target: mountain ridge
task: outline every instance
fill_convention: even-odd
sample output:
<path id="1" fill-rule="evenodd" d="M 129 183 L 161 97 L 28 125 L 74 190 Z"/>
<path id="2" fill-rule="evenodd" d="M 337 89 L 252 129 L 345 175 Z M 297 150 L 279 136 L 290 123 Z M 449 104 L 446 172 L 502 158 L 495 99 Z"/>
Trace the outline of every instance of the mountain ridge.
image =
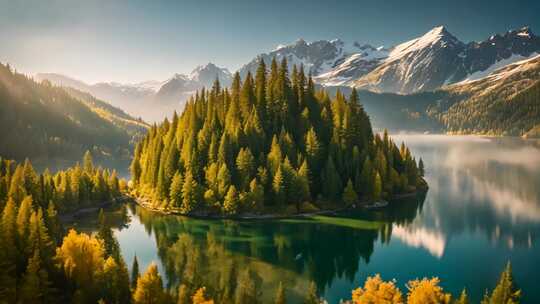
<path id="1" fill-rule="evenodd" d="M 460 82 L 480 78 L 501 67 L 540 53 L 540 38 L 533 33 L 529 27 L 524 27 L 499 34 L 495 34 L 484 40 L 465 43 L 453 35 L 443 26 L 436 26 L 422 35 L 389 48 L 375 47 L 368 43 L 348 42 L 338 39 L 307 42 L 302 38 L 289 45 L 281 45 L 267 53 L 261 53 L 237 70 L 243 79 L 249 70 L 254 76 L 259 59 L 264 59 L 268 66 L 274 57 L 278 60 L 287 59 L 289 71 L 294 65 L 303 66 L 306 73 L 311 73 L 316 84 L 331 89 L 335 87 L 355 87 L 360 90 L 367 90 L 383 93 L 412 94 L 419 92 L 431 91 Z M 176 74 L 164 81 L 152 81 L 131 85 L 112 83 L 101 83 L 90 85 L 74 80 L 62 80 L 52 74 L 39 74 L 35 77 L 42 80 L 46 78 L 56 84 L 71 86 L 91 94 L 148 121 L 159 121 L 168 113 L 182 109 L 187 98 L 202 87 L 210 87 L 217 76 L 224 87 L 230 85 L 232 78 L 231 72 L 212 63 L 196 67 L 190 74 Z"/>

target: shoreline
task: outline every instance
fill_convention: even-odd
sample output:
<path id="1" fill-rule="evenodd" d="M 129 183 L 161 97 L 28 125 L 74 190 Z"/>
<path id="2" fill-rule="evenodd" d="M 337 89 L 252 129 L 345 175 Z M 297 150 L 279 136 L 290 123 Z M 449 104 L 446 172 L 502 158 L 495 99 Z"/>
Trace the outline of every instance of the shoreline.
<path id="1" fill-rule="evenodd" d="M 124 202 L 128 200 L 133 200 L 132 196 L 126 195 L 121 195 L 121 196 L 94 206 L 90 206 L 62 214 L 59 214 L 59 220 L 64 223 L 73 221 L 80 217 L 90 213 L 98 211 L 101 209 L 109 207 L 114 204 Z"/>
<path id="2" fill-rule="evenodd" d="M 329 209 L 310 212 L 306 212 L 291 214 L 278 214 L 274 213 L 268 214 L 261 214 L 245 213 L 233 216 L 210 214 L 205 214 L 201 213 L 197 214 L 184 214 L 176 210 L 164 210 L 150 206 L 149 202 L 144 198 L 129 196 L 130 199 L 136 204 L 147 210 L 165 215 L 170 215 L 183 216 L 198 219 L 221 220 L 275 220 L 295 218 L 305 218 L 320 215 L 337 215 L 337 213 L 349 210 L 361 210 L 370 211 L 383 210 L 393 203 L 390 203 L 386 206 L 379 208 L 366 208 L 367 202 L 360 202 L 357 207 L 345 207 L 334 209 Z M 389 200 L 392 201 L 399 200 L 416 196 L 422 193 L 427 192 L 428 188 L 422 189 L 412 192 L 395 195 Z"/>

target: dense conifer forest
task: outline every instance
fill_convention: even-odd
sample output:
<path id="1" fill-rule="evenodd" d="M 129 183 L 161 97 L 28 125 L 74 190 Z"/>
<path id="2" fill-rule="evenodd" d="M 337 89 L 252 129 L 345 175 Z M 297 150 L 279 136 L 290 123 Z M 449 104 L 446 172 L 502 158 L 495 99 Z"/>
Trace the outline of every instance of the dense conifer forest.
<path id="1" fill-rule="evenodd" d="M 533 137 L 539 136 L 533 129 L 540 127 L 540 81 L 537 81 L 535 84 L 509 97 L 505 96 L 510 93 L 502 94 L 487 94 L 473 98 L 464 102 L 454 104 L 445 112 L 439 114 L 435 107 L 432 116 L 438 117 L 445 126 L 447 131 L 453 133 L 468 133 L 517 136 L 527 135 Z"/>
<path id="2" fill-rule="evenodd" d="M 403 144 L 399 149 L 385 131 L 383 136 L 373 134 L 369 118 L 362 106 L 355 91 L 347 98 L 338 91 L 333 99 L 323 90 L 316 91 L 311 77 L 305 77 L 303 67 L 294 67 L 290 77 L 285 59 L 279 64 L 273 59 L 268 73 L 265 62 L 261 60 L 255 76 L 248 73 L 242 82 L 237 72 L 230 88 L 222 88 L 217 80 L 209 90 L 203 89 L 189 100 L 183 113 L 152 127 L 145 138 L 137 144 L 131 168 L 133 186 L 137 195 L 149 201 L 152 207 L 176 211 L 186 214 L 195 213 L 234 215 L 239 213 L 262 212 L 269 209 L 299 212 L 304 208 L 315 209 L 330 205 L 344 207 L 363 202 L 389 198 L 396 194 L 413 192 L 425 186 L 422 160 L 417 161 Z"/>
<path id="3" fill-rule="evenodd" d="M 53 86 L 47 81 L 39 83 L 24 75 L 16 72 L 8 65 L 0 65 L 0 156 L 21 161 L 25 158 L 50 162 L 54 160 L 67 160 L 73 163 L 87 150 L 92 150 L 96 157 L 96 161 L 107 160 L 130 162 L 132 149 L 132 142 L 146 132 L 146 124 L 131 117 L 122 111 L 94 98 L 87 94 L 70 89 Z"/>

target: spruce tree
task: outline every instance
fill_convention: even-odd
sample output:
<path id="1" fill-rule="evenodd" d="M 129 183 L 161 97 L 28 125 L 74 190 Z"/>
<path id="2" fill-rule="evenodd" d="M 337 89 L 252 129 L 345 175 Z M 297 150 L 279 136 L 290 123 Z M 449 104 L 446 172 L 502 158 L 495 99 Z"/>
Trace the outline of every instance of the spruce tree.
<path id="1" fill-rule="evenodd" d="M 188 214 L 195 210 L 199 201 L 199 187 L 197 181 L 193 177 L 192 172 L 188 171 L 185 178 L 182 189 L 182 201 L 181 210 L 183 214 Z"/>
<path id="2" fill-rule="evenodd" d="M 508 262 L 504 270 L 501 274 L 497 285 L 492 292 L 489 298 L 489 304 L 495 304 L 519 303 L 521 296 L 521 291 L 516 286 L 513 279 L 511 263 Z"/>
<path id="3" fill-rule="evenodd" d="M 282 282 L 280 282 L 277 289 L 274 303 L 277 304 L 286 304 L 285 290 L 283 286 Z"/>
<path id="4" fill-rule="evenodd" d="M 456 304 L 469 304 L 470 302 L 467 293 L 465 289 L 463 289 L 459 297 L 455 303 Z"/>
<path id="5" fill-rule="evenodd" d="M 376 200 L 380 199 L 381 198 L 382 190 L 382 184 L 381 177 L 378 171 L 373 176 L 373 191 L 372 198 Z"/>
<path id="6" fill-rule="evenodd" d="M 137 257 L 135 254 L 133 261 L 131 272 L 131 284 L 132 288 L 136 288 L 138 279 L 139 279 L 140 275 L 139 266 L 137 258 Z"/>
<path id="7" fill-rule="evenodd" d="M 323 181 L 324 179 L 323 188 L 323 193 L 327 198 L 334 199 L 338 199 L 341 193 L 343 188 L 341 179 L 335 167 L 332 157 L 328 157 L 325 167 L 323 171 Z"/>
<path id="8" fill-rule="evenodd" d="M 28 265 L 22 279 L 22 285 L 20 288 L 20 299 L 21 303 L 52 303 L 52 292 L 51 283 L 47 272 L 45 269 L 41 260 L 39 249 L 36 249 L 28 262 Z"/>
<path id="9" fill-rule="evenodd" d="M 345 203 L 349 206 L 354 204 L 358 202 L 358 197 L 355 191 L 351 180 L 349 179 L 345 188 L 343 192 L 342 198 Z"/>
<path id="10" fill-rule="evenodd" d="M 142 304 L 161 303 L 167 298 L 164 291 L 161 277 L 158 272 L 157 266 L 155 264 L 151 264 L 143 275 L 138 279 L 137 286 L 133 294 L 133 300 L 134 304 Z"/>
<path id="11" fill-rule="evenodd" d="M 184 185 L 183 177 L 181 173 L 177 171 L 174 175 L 170 188 L 170 191 L 169 195 L 172 207 L 177 208 L 181 206 L 183 201 L 182 193 L 183 183 Z"/>
<path id="12" fill-rule="evenodd" d="M 304 302 L 304 304 L 318 304 L 320 303 L 319 298 L 317 294 L 317 288 L 315 282 L 311 281 L 309 285 L 309 286 L 306 298 Z"/>
<path id="13" fill-rule="evenodd" d="M 224 199 L 223 210 L 224 214 L 229 215 L 236 215 L 239 210 L 239 200 L 237 191 L 234 185 L 231 185 Z"/>

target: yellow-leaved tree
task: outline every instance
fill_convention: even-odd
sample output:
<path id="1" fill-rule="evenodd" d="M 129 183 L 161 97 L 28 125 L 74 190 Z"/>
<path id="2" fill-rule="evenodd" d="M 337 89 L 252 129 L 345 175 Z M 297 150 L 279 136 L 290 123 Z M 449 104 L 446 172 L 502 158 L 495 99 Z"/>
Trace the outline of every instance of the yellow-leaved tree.
<path id="1" fill-rule="evenodd" d="M 134 292 L 133 297 L 133 302 L 136 304 L 158 304 L 163 302 L 167 298 L 163 289 L 161 276 L 159 275 L 158 270 L 156 264 L 152 263 L 147 269 L 143 276 L 140 277 L 137 281 L 137 286 Z"/>
<path id="2" fill-rule="evenodd" d="M 211 299 L 207 299 L 205 293 L 206 288 L 204 287 L 202 287 L 198 289 L 192 297 L 192 303 L 195 304 L 214 304 L 214 301 Z"/>
<path id="3" fill-rule="evenodd" d="M 436 277 L 429 279 L 425 278 L 421 280 L 413 280 L 408 282 L 407 286 L 409 290 L 407 297 L 407 304 L 445 304 L 451 302 L 451 296 L 449 293 L 445 293 L 442 287 L 439 286 L 440 280 Z"/>
<path id="4" fill-rule="evenodd" d="M 382 280 L 379 274 L 378 274 L 373 277 L 368 277 L 365 283 L 363 288 L 358 288 L 352 291 L 352 302 L 355 304 L 377 303 L 394 304 L 399 304 L 403 303 L 403 299 L 402 294 L 398 287 L 396 287 L 393 281 L 386 282 Z"/>

